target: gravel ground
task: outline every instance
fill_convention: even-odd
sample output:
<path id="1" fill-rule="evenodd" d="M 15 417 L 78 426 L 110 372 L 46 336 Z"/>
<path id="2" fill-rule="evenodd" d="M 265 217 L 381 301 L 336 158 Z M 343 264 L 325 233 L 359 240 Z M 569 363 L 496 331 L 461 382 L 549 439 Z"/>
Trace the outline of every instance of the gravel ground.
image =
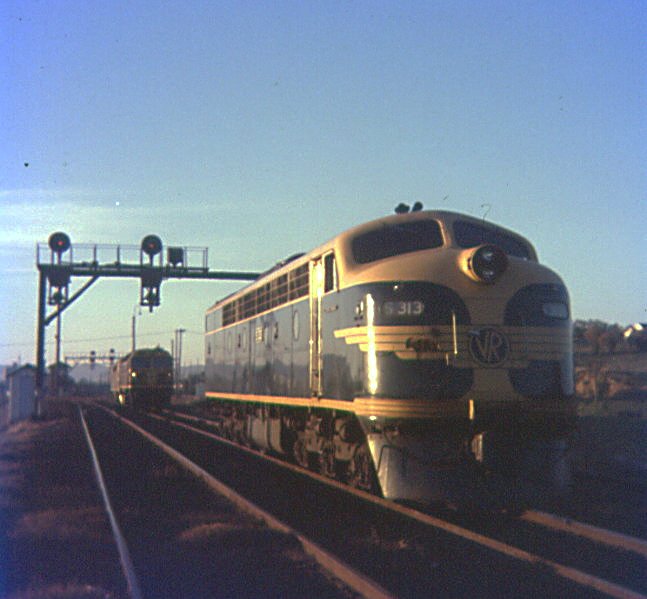
<path id="1" fill-rule="evenodd" d="M 115 444 L 114 427 L 110 428 L 90 426 L 117 517 L 126 538 L 144 597 L 316 597 L 346 598 L 355 596 L 311 561 L 294 538 L 271 529 L 234 509 L 230 503 L 208 492 L 205 487 L 136 435 L 125 433 Z M 122 597 L 128 596 L 110 528 L 95 481 L 89 454 L 74 405 L 63 403 L 50 406 L 43 420 L 20 423 L 0 432 L 0 597 L 14 599 Z"/>
<path id="2" fill-rule="evenodd" d="M 451 534 L 413 522 L 304 476 L 255 458 L 226 445 L 195 435 L 187 435 L 184 431 L 161 420 L 137 415 L 138 422 L 240 493 L 368 575 L 399 597 L 416 599 L 424 597 L 591 597 L 600 596 L 591 590 L 556 576 L 551 571 L 512 559 Z"/>
<path id="3" fill-rule="evenodd" d="M 36 422 L 25 421 L 0 432 L 0 570 L 0 596 L 13 598 L 94 597 L 125 597 L 125 586 L 119 567 L 119 561 L 106 516 L 94 480 L 88 451 L 71 405 L 60 404 L 49 407 L 44 418 Z"/>
<path id="4" fill-rule="evenodd" d="M 137 435 L 106 416 L 98 419 L 96 413 L 89 423 L 118 519 L 126 536 L 145 597 L 352 597 L 352 593 L 321 571 L 303 552 L 295 539 L 270 529 L 233 508 L 230 503 L 207 492 L 206 488 Z M 0 432 L 0 597 L 10 599 L 114 597 L 127 597 L 119 560 L 93 474 L 90 458 L 75 406 L 68 403 L 50 404 L 44 419 L 20 423 Z M 341 538 L 324 543 L 356 557 L 358 567 L 380 564 L 386 586 L 405 596 L 539 596 L 538 591 L 551 596 L 595 596 L 593 592 L 552 580 L 552 576 L 523 567 L 436 532 L 408 533 L 400 526 L 389 529 L 381 512 L 367 520 L 373 523 L 364 530 L 361 519 L 344 521 L 353 501 L 345 498 L 341 510 L 328 490 L 284 480 L 276 473 L 269 475 L 274 484 L 290 489 L 281 515 L 303 531 L 314 525 L 325 538 L 335 530 L 342 530 Z M 221 451 L 227 456 L 219 461 L 233 466 L 235 479 L 261 503 L 267 495 L 259 484 L 268 467 L 244 484 L 239 457 L 193 438 L 190 449 L 211 463 Z M 307 508 L 324 505 L 313 517 Z M 427 592 L 421 595 L 421 580 Z"/>
<path id="5" fill-rule="evenodd" d="M 310 597 L 344 599 L 354 595 L 327 575 L 307 556 L 295 536 L 271 529 L 262 522 L 242 512 L 230 502 L 208 490 L 206 486 L 134 431 L 118 423 L 111 417 L 95 410 L 87 418 L 97 452 L 101 457 L 106 485 L 128 544 L 144 596 L 154 598 L 214 597 L 283 598 Z"/>

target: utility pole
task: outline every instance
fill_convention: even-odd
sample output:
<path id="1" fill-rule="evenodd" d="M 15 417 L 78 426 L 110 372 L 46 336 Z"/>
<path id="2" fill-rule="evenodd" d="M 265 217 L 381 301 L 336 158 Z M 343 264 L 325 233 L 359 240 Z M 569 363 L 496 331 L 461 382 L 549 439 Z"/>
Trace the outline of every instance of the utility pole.
<path id="1" fill-rule="evenodd" d="M 61 359 L 61 313 L 57 313 L 56 320 L 56 332 L 55 339 L 56 343 L 55 362 L 53 377 L 53 389 L 55 397 L 60 397 L 60 376 L 59 367 Z"/>
<path id="2" fill-rule="evenodd" d="M 139 315 L 141 315 L 141 310 L 137 304 L 134 305 L 131 326 L 132 350 L 133 354 L 136 350 L 136 319 L 138 308 L 139 310 Z"/>
<path id="3" fill-rule="evenodd" d="M 181 380 L 182 374 L 181 370 L 182 358 L 182 337 L 186 330 L 181 328 L 175 329 L 175 341 L 174 348 L 175 346 L 176 366 L 175 364 L 176 379 L 177 383 L 181 385 Z"/>

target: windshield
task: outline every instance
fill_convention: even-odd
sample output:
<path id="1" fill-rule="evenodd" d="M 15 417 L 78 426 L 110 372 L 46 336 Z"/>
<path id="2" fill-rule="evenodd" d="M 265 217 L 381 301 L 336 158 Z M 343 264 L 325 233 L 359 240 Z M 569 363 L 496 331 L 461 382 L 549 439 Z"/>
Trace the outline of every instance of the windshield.
<path id="1" fill-rule="evenodd" d="M 171 360 L 169 356 L 135 356 L 132 360 L 132 368 L 171 368 Z"/>
<path id="2" fill-rule="evenodd" d="M 157 356 L 152 359 L 152 366 L 155 368 L 171 368 L 171 358 L 168 356 Z"/>
<path id="3" fill-rule="evenodd" d="M 381 228 L 364 233 L 352 240 L 352 250 L 355 263 L 367 263 L 393 256 L 442 246 L 443 240 L 440 228 L 437 222 L 433 220 L 421 220 L 395 225 L 385 225 Z"/>
<path id="4" fill-rule="evenodd" d="M 481 245 L 486 243 L 495 245 L 502 249 L 506 254 L 530 260 L 531 256 L 530 250 L 527 245 L 516 238 L 497 228 L 479 225 L 464 221 L 457 221 L 454 225 L 454 233 L 458 246 L 465 248 L 469 248 Z"/>

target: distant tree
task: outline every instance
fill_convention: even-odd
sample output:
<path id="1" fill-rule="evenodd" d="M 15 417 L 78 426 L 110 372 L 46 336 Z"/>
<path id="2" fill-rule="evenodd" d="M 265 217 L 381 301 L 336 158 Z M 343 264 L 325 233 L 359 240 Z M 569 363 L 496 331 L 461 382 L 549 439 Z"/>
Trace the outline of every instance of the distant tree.
<path id="1" fill-rule="evenodd" d="M 600 349 L 605 351 L 608 353 L 613 353 L 620 342 L 623 338 L 623 334 L 622 331 L 618 325 L 611 325 L 598 337 L 598 345 Z"/>
<path id="2" fill-rule="evenodd" d="M 628 347 L 632 350 L 641 352 L 643 351 L 647 351 L 647 326 L 638 323 L 626 328 L 623 334 L 626 340 Z"/>
<path id="3" fill-rule="evenodd" d="M 584 339 L 588 342 L 591 348 L 594 355 L 598 354 L 600 350 L 600 346 L 599 342 L 602 335 L 605 329 L 604 326 L 595 322 L 588 325 L 583 334 Z"/>
<path id="4" fill-rule="evenodd" d="M 584 335 L 587 328 L 587 324 L 585 321 L 577 320 L 573 322 L 573 339 L 576 343 L 578 342 L 582 342 L 586 341 Z"/>
<path id="5" fill-rule="evenodd" d="M 592 354 L 597 356 L 601 353 L 614 353 L 623 340 L 623 329 L 617 324 L 611 324 L 598 320 L 583 321 L 579 320 L 574 322 L 573 333 L 573 338 L 574 342 L 581 345 L 585 344 L 589 346 Z"/>

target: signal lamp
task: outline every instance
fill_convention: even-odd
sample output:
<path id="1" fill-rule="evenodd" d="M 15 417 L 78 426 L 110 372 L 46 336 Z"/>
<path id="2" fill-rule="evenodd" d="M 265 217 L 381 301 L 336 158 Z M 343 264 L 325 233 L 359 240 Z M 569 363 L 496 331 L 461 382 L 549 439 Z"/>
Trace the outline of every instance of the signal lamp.
<path id="1" fill-rule="evenodd" d="M 159 301 L 158 300 L 158 294 L 156 289 L 154 288 L 150 288 L 145 295 L 145 299 L 147 303 L 147 304 L 154 305 L 158 305 Z"/>
<path id="2" fill-rule="evenodd" d="M 508 264 L 508 257 L 499 247 L 490 244 L 486 244 L 461 252 L 460 259 L 461 268 L 466 275 L 473 280 L 482 283 L 491 284 L 500 278 L 507 268 Z"/>
<path id="3" fill-rule="evenodd" d="M 152 258 L 154 256 L 160 253 L 162 249 L 162 241 L 158 236 L 154 235 L 148 235 L 142 239 L 141 247 L 142 251 Z"/>
<path id="4" fill-rule="evenodd" d="M 180 264 L 184 265 L 184 249 L 180 247 L 167 247 L 167 258 L 169 263 L 174 267 L 176 267 Z"/>
<path id="5" fill-rule="evenodd" d="M 71 244 L 70 239 L 68 235 L 62 232 L 56 232 L 49 236 L 48 244 L 51 250 L 57 254 L 61 254 L 68 250 Z"/>

